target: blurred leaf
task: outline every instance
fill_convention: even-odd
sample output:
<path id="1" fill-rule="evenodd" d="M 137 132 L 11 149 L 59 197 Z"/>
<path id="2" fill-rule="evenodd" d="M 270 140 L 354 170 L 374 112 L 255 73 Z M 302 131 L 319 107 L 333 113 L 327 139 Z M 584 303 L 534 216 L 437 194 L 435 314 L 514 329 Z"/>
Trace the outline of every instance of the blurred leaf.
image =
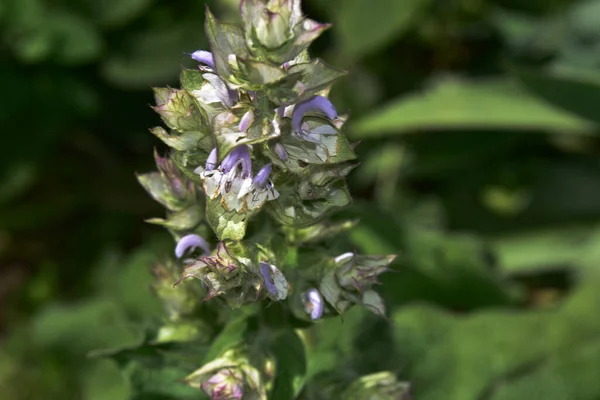
<path id="1" fill-rule="evenodd" d="M 247 328 L 248 328 L 247 318 L 245 315 L 241 315 L 231 321 L 213 341 L 209 350 L 208 351 L 204 360 L 205 363 L 213 360 L 219 357 L 226 351 L 243 343 Z"/>
<path id="2" fill-rule="evenodd" d="M 167 343 L 163 344 L 155 344 L 145 343 L 140 346 L 100 352 L 95 352 L 93 356 L 109 358 L 116 361 L 122 372 L 130 380 L 131 390 L 130 399 L 135 400 L 159 399 L 161 400 L 202 399 L 206 398 L 199 388 L 195 389 L 181 382 L 183 378 L 201 365 L 205 348 L 196 346 L 190 343 L 180 344 Z"/>
<path id="3" fill-rule="evenodd" d="M 276 361 L 276 373 L 273 388 L 270 394 L 270 398 L 283 400 L 290 399 L 295 399 L 303 386 L 306 373 L 306 357 L 303 343 L 295 332 L 287 330 L 274 338 L 270 345 L 270 349 Z"/>
<path id="4" fill-rule="evenodd" d="M 93 299 L 77 304 L 61 305 L 57 304 L 49 305 L 34 318 L 32 329 L 33 340 L 41 346 L 48 347 L 60 347 L 71 352 L 81 354 L 96 348 L 132 344 L 138 339 L 118 305 L 110 300 Z"/>
<path id="5" fill-rule="evenodd" d="M 558 227 L 520 233 L 513 233 L 492 239 L 492 245 L 498 255 L 500 266 L 508 273 L 535 271 L 542 269 L 563 268 L 594 267 L 600 257 L 600 227 L 596 225 L 574 225 L 576 226 Z"/>
<path id="6" fill-rule="evenodd" d="M 565 69 L 553 72 L 538 70 L 516 69 L 512 72 L 523 84 L 523 85 L 533 93 L 553 105 L 580 116 L 596 123 L 600 123 L 600 116 L 596 105 L 600 103 L 600 74 L 596 73 L 593 75 L 595 79 L 590 78 L 590 72 L 572 70 L 566 71 Z"/>
<path id="7" fill-rule="evenodd" d="M 87 0 L 82 1 L 88 9 L 92 17 L 101 24 L 105 26 L 112 27 L 120 26 L 130 22 L 148 8 L 155 0 L 105 0 L 101 1 Z"/>
<path id="8" fill-rule="evenodd" d="M 386 106 L 381 110 L 362 118 L 351 127 L 352 138 L 365 138 L 395 133 L 400 134 L 417 131 L 443 129 L 474 129 L 483 128 L 496 129 L 500 128 L 521 130 L 544 129 L 555 131 L 586 132 L 592 126 L 585 121 L 544 103 L 512 83 L 504 80 L 488 81 L 471 81 L 449 80 L 438 84 L 422 93 L 409 95 Z"/>
<path id="9" fill-rule="evenodd" d="M 597 278 L 591 278 L 558 309 L 553 311 L 531 311 L 518 313 L 503 311 L 492 311 L 464 317 L 452 317 L 438 310 L 423 306 L 415 306 L 397 311 L 394 316 L 396 347 L 414 389 L 415 398 L 425 400 L 534 399 L 594 399 L 600 397 L 600 385 L 596 372 L 600 367 L 600 325 L 596 316 L 600 307 L 600 295 Z"/>
<path id="10" fill-rule="evenodd" d="M 111 57 L 107 58 L 101 66 L 101 73 L 109 82 L 121 87 L 130 89 L 162 84 L 173 81 L 177 78 L 180 67 L 178 60 L 182 60 L 183 54 L 206 46 L 206 41 L 202 40 L 203 35 L 198 34 L 198 23 L 194 20 L 193 22 L 183 21 L 174 26 L 170 25 L 166 28 L 153 27 L 147 30 L 129 36 L 123 42 L 121 49 L 115 52 Z"/>
<path id="11" fill-rule="evenodd" d="M 431 0 L 380 0 L 376 1 L 362 0 L 342 0 L 333 10 L 333 16 L 337 19 L 335 31 L 339 34 L 343 51 L 352 58 L 356 58 L 379 49 L 396 37 L 402 34 L 413 25 L 419 23 L 423 12 L 431 5 Z"/>

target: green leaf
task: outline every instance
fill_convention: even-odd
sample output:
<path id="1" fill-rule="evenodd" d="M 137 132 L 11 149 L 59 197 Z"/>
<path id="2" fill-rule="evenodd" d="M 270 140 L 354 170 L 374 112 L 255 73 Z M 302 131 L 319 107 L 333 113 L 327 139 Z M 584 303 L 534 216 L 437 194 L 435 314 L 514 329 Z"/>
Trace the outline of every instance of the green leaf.
<path id="1" fill-rule="evenodd" d="M 183 399 L 201 399 L 206 398 L 199 388 L 192 388 L 181 382 L 185 377 L 200 366 L 206 350 L 206 346 L 198 346 L 191 343 L 180 344 L 174 343 L 155 344 L 145 343 L 140 346 L 92 353 L 94 356 L 113 359 L 118 365 L 125 376 L 129 379 L 131 388 L 131 399 L 137 400 L 152 399 L 176 400 Z"/>
<path id="2" fill-rule="evenodd" d="M 457 129 L 506 129 L 523 130 L 542 129 L 552 131 L 560 131 L 584 133 L 592 129 L 593 125 L 579 118 L 550 105 L 529 94 L 513 83 L 504 80 L 486 81 L 470 81 L 450 80 L 436 85 L 422 93 L 408 95 L 359 120 L 351 129 L 353 138 L 362 138 L 380 136 L 393 133 L 400 134 L 426 130 Z"/>
<path id="3" fill-rule="evenodd" d="M 83 302 L 66 305 L 52 304 L 43 309 L 35 318 L 32 325 L 32 341 L 40 346 L 62 348 L 70 352 L 84 353 L 98 347 L 103 347 L 125 345 L 130 345 L 136 342 L 138 338 L 134 331 L 130 330 L 130 325 L 118 305 L 111 301 L 98 299 L 91 299 Z"/>
<path id="4" fill-rule="evenodd" d="M 82 2 L 89 12 L 102 26 L 111 27 L 121 26 L 131 21 L 137 17 L 153 3 L 153 0 L 105 0 L 100 2 L 92 0 L 85 0 Z"/>
<path id="5" fill-rule="evenodd" d="M 542 269 L 563 268 L 572 268 L 593 267 L 600 258 L 598 250 L 600 243 L 600 227 L 596 224 L 590 225 L 580 225 L 557 227 L 525 232 L 516 232 L 509 235 L 498 236 L 490 240 L 498 256 L 500 264 L 506 273 L 517 273 L 538 271 Z"/>
<path id="6" fill-rule="evenodd" d="M 272 84 L 282 79 L 286 74 L 281 68 L 262 62 L 251 60 L 238 60 L 242 75 L 243 73 L 250 83 L 254 85 L 265 85 Z"/>
<path id="7" fill-rule="evenodd" d="M 329 66 L 320 59 L 316 59 L 310 62 L 297 64 L 289 68 L 285 78 L 265 90 L 270 100 L 280 105 L 287 105 L 297 103 L 307 99 L 331 85 L 337 79 L 345 75 L 346 72 Z"/>
<path id="8" fill-rule="evenodd" d="M 198 147 L 200 142 L 204 142 L 206 138 L 210 136 L 206 131 L 186 131 L 179 134 L 176 132 L 169 134 L 163 127 L 156 127 L 151 129 L 149 131 L 170 147 L 180 151 L 187 151 L 195 149 Z"/>
<path id="9" fill-rule="evenodd" d="M 154 88 L 154 93 L 156 102 L 156 106 L 152 108 L 159 114 L 166 125 L 170 128 L 180 132 L 189 131 L 196 131 L 202 128 L 205 124 L 202 117 L 203 117 L 195 102 L 194 98 L 184 90 L 167 88 Z"/>
<path id="10" fill-rule="evenodd" d="M 181 87 L 189 94 L 195 90 L 200 90 L 205 80 L 203 77 L 203 72 L 198 69 L 183 69 L 181 72 L 180 79 Z"/>
<path id="11" fill-rule="evenodd" d="M 427 306 L 414 306 L 396 312 L 393 319 L 395 324 L 395 345 L 403 364 L 408 366 L 407 377 L 413 385 L 415 398 L 426 400 L 443 400 L 513 399 L 542 398 L 546 400 L 573 399 L 594 399 L 600 397 L 600 383 L 593 372 L 600 368 L 600 360 L 597 356 L 600 346 L 600 325 L 597 315 L 600 310 L 600 293 L 597 289 L 599 283 L 598 276 L 591 276 L 558 309 L 552 310 L 518 312 L 497 310 L 463 317 L 451 316 Z"/>
<path id="12" fill-rule="evenodd" d="M 246 45 L 244 35 L 242 29 L 236 26 L 219 22 L 207 7 L 206 12 L 205 30 L 210 44 L 211 50 L 214 58 L 216 70 L 220 76 L 226 79 L 231 79 L 233 72 L 229 62 L 229 56 L 234 54 L 237 58 L 244 59 L 248 59 L 250 55 Z"/>
<path id="13" fill-rule="evenodd" d="M 419 23 L 425 11 L 431 4 L 431 0 L 380 0 L 376 1 L 362 0 L 343 0 L 335 9 L 335 16 L 337 21 L 335 30 L 339 35 L 343 51 L 351 58 L 357 58 L 379 49 L 395 38 L 400 36 L 413 26 Z"/>
<path id="14" fill-rule="evenodd" d="M 234 210 L 226 210 L 221 203 L 221 199 L 218 198 L 213 200 L 207 198 L 206 215 L 209 224 L 219 239 L 220 240 L 230 239 L 233 240 L 242 240 L 245 236 L 248 220 L 253 213 L 251 212 L 243 212 L 239 213 Z"/>
<path id="15" fill-rule="evenodd" d="M 303 387 L 305 378 L 307 371 L 306 358 L 304 344 L 297 334 L 293 331 L 287 330 L 274 338 L 271 342 L 269 347 L 275 359 L 275 379 L 273 383 L 273 388 L 268 398 L 285 400 L 288 399 L 295 399 Z"/>
<path id="16" fill-rule="evenodd" d="M 207 363 L 216 359 L 222 355 L 228 350 L 232 349 L 244 343 L 244 339 L 247 332 L 248 326 L 247 315 L 242 315 L 233 319 L 228 324 L 214 340 L 211 345 L 204 359 L 204 363 Z"/>
<path id="17" fill-rule="evenodd" d="M 150 85 L 158 85 L 173 81 L 178 76 L 180 65 L 178 61 L 182 59 L 182 53 L 206 46 L 206 42 L 202 39 L 202 35 L 197 35 L 198 25 L 195 18 L 188 20 L 181 21 L 176 24 L 158 25 L 153 25 L 147 30 L 136 32 L 123 38 L 122 45 L 114 47 L 109 57 L 104 60 L 100 67 L 102 76 L 111 84 L 124 88 L 141 88 L 145 89 Z"/>
<path id="18" fill-rule="evenodd" d="M 285 225 L 301 228 L 309 226 L 317 222 L 330 215 L 341 208 L 349 204 L 352 200 L 347 188 L 342 184 L 333 184 L 321 193 L 321 197 L 311 200 L 307 200 L 303 201 L 295 191 L 288 188 L 281 188 L 279 198 L 273 201 L 266 203 L 266 207 L 274 217 L 281 223 Z"/>
<path id="19" fill-rule="evenodd" d="M 181 211 L 170 213 L 166 219 L 158 218 L 153 218 L 146 220 L 146 222 L 159 225 L 178 231 L 185 231 L 193 229 L 200 223 L 203 216 L 201 205 L 195 204 Z"/>
<path id="20" fill-rule="evenodd" d="M 569 69 L 570 70 L 562 69 L 554 72 L 541 70 L 523 69 L 515 69 L 513 72 L 526 88 L 536 95 L 553 105 L 559 108 L 575 114 L 595 123 L 600 123 L 600 116 L 596 106 L 600 101 L 600 76 L 596 71 Z M 590 72 L 596 73 L 590 77 Z"/>

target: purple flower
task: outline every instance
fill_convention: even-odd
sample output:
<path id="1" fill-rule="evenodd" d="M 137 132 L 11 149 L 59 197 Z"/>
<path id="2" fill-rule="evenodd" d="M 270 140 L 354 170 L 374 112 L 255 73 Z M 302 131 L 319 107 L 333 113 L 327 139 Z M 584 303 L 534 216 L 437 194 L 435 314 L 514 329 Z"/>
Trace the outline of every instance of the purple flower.
<path id="1" fill-rule="evenodd" d="M 250 110 L 243 115 L 243 116 L 240 121 L 239 126 L 239 130 L 242 132 L 246 132 L 254 120 L 254 113 Z"/>
<path id="2" fill-rule="evenodd" d="M 294 108 L 292 116 L 292 125 L 295 132 L 301 132 L 301 126 L 305 113 L 312 111 L 319 111 L 325 114 L 330 119 L 336 119 L 337 113 L 331 102 L 325 97 L 316 95 L 307 100 L 297 104 Z"/>
<path id="3" fill-rule="evenodd" d="M 215 69 L 214 58 L 211 52 L 206 51 L 202 50 L 198 50 L 192 53 L 191 54 L 191 58 L 199 62 L 207 65 L 214 70 Z"/>
<path id="4" fill-rule="evenodd" d="M 252 164 L 248 146 L 246 145 L 240 145 L 232 150 L 228 156 L 224 159 L 219 168 L 226 174 L 241 165 L 242 169 L 242 177 L 246 178 L 252 176 Z"/>
<path id="5" fill-rule="evenodd" d="M 274 147 L 274 150 L 277 155 L 284 161 L 287 161 L 288 159 L 288 155 L 284 147 L 281 143 L 276 143 Z"/>
<path id="6" fill-rule="evenodd" d="M 260 262 L 260 271 L 264 279 L 267 291 L 273 295 L 277 295 L 277 290 L 274 284 L 271 279 L 271 274 L 270 264 L 264 263 L 265 262 Z"/>
<path id="7" fill-rule="evenodd" d="M 208 157 L 206 162 L 205 169 L 208 171 L 213 170 L 216 168 L 217 160 L 217 147 L 213 148 Z"/>
<path id="8" fill-rule="evenodd" d="M 267 164 L 262 168 L 260 170 L 255 176 L 252 182 L 252 184 L 256 186 L 257 187 L 263 187 L 268 181 L 270 175 L 272 171 L 272 167 L 271 164 Z"/>
<path id="9" fill-rule="evenodd" d="M 177 243 L 175 250 L 175 254 L 178 259 L 182 257 L 188 250 L 197 248 L 201 248 L 204 252 L 206 254 L 210 253 L 210 248 L 207 242 L 203 238 L 196 234 L 188 234 L 180 239 Z"/>
<path id="10" fill-rule="evenodd" d="M 316 320 L 322 317 L 324 307 L 324 302 L 323 298 L 316 288 L 312 288 L 303 294 L 303 298 L 305 309 L 310 315 L 312 320 Z"/>
<path id="11" fill-rule="evenodd" d="M 275 266 L 264 262 L 260 262 L 260 272 L 264 279 L 265 286 L 271 298 L 277 300 L 283 300 L 287 297 L 289 285 L 284 276 L 282 272 L 278 270 Z"/>

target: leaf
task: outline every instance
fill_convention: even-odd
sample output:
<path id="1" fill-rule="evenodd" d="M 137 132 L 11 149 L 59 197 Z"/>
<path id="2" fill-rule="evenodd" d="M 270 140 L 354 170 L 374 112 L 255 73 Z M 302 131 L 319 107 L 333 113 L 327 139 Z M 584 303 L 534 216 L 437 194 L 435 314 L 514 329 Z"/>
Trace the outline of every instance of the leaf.
<path id="1" fill-rule="evenodd" d="M 600 101 L 600 75 L 596 74 L 595 79 L 589 77 L 590 71 L 572 69 L 568 70 L 564 69 L 552 72 L 550 71 L 527 69 L 514 69 L 513 73 L 527 89 L 552 105 L 565 110 L 595 123 L 600 123 L 600 117 L 596 106 Z"/>
<path id="2" fill-rule="evenodd" d="M 123 26 L 137 17 L 153 3 L 153 0 L 105 0 L 100 2 L 91 0 L 85 0 L 82 2 L 89 12 L 102 26 L 111 27 Z"/>
<path id="3" fill-rule="evenodd" d="M 376 1 L 362 0 L 343 0 L 335 9 L 335 16 L 337 20 L 335 31 L 339 33 L 342 48 L 345 53 L 352 58 L 358 58 L 379 49 L 395 38 L 400 36 L 414 25 L 419 23 L 425 11 L 432 2 L 428 0 L 380 0 Z"/>
<path id="4" fill-rule="evenodd" d="M 243 315 L 232 320 L 228 324 L 213 341 L 204 359 L 204 363 L 207 363 L 218 358 L 227 351 L 243 343 L 248 326 L 247 316 Z"/>
<path id="5" fill-rule="evenodd" d="M 303 387 L 305 378 L 307 372 L 306 357 L 304 344 L 297 334 L 293 331 L 287 330 L 274 338 L 271 342 L 269 347 L 275 359 L 276 368 L 275 377 L 273 384 L 273 388 L 268 398 L 285 400 L 288 399 L 295 399 Z"/>
<path id="6" fill-rule="evenodd" d="M 151 129 L 149 131 L 170 147 L 180 151 L 187 151 L 195 149 L 199 146 L 199 143 L 209 136 L 206 132 L 198 131 L 186 131 L 180 134 L 175 133 L 170 135 L 163 127 L 156 127 Z"/>
<path id="7" fill-rule="evenodd" d="M 199 388 L 192 388 L 183 383 L 182 380 L 201 365 L 203 357 L 207 347 L 194 345 L 190 343 L 181 344 L 171 343 L 157 344 L 145 343 L 139 346 L 114 350 L 96 352 L 92 355 L 96 357 L 110 358 L 116 362 L 125 376 L 129 379 L 131 388 L 131 399 L 138 400 L 152 399 L 171 400 L 205 398 Z"/>
<path id="8" fill-rule="evenodd" d="M 593 267 L 600 258 L 598 251 L 600 240 L 600 227 L 596 224 L 589 225 L 560 226 L 552 228 L 522 232 L 515 232 L 511 234 L 494 237 L 491 241 L 495 251 L 498 255 L 500 265 L 506 273 L 517 273 L 535 271 L 542 269 L 565 268 L 581 268 L 586 266 Z"/>
<path id="9" fill-rule="evenodd" d="M 197 35 L 197 20 L 188 21 L 181 21 L 176 24 L 164 27 L 155 25 L 144 31 L 136 32 L 125 37 L 121 45 L 115 48 L 111 55 L 104 60 L 100 67 L 101 74 L 109 83 L 124 88 L 141 88 L 146 89 L 148 85 L 157 85 L 170 82 L 178 76 L 180 66 L 178 62 L 182 57 L 182 53 L 197 48 L 202 48 L 205 44 L 201 35 Z"/>
<path id="10" fill-rule="evenodd" d="M 207 7 L 205 26 L 206 35 L 209 41 L 211 50 L 214 58 L 216 70 L 221 77 L 228 79 L 232 76 L 232 71 L 229 64 L 229 56 L 234 54 L 237 58 L 248 59 L 250 54 L 246 46 L 244 35 L 242 29 L 233 25 L 222 23 L 215 18 Z"/>
<path id="11" fill-rule="evenodd" d="M 331 85 L 335 80 L 345 75 L 346 72 L 329 66 L 320 59 L 315 59 L 310 62 L 297 64 L 290 67 L 285 76 L 282 80 L 267 88 L 266 92 L 270 100 L 280 105 L 288 105 L 300 102 L 305 100 Z"/>
<path id="12" fill-rule="evenodd" d="M 591 371 L 597 371 L 600 366 L 600 360 L 597 356 L 600 346 L 600 325 L 596 316 L 600 310 L 600 293 L 597 289 L 599 283 L 598 276 L 591 276 L 557 310 L 515 312 L 498 310 L 461 317 L 453 317 L 427 306 L 414 306 L 396 312 L 393 319 L 395 324 L 395 344 L 404 365 L 408 366 L 407 375 L 413 385 L 415 398 L 426 400 L 481 400 L 541 398 L 546 400 L 571 399 L 594 399 L 600 397 L 600 383 Z"/>
<path id="13" fill-rule="evenodd" d="M 526 130 L 538 129 L 584 133 L 591 129 L 592 125 L 584 120 L 545 103 L 521 89 L 513 83 L 505 80 L 485 81 L 469 81 L 451 80 L 440 83 L 421 93 L 408 95 L 359 120 L 351 129 L 353 138 L 361 138 L 381 136 L 394 133 L 403 134 L 416 131 L 450 129 L 503 129 Z"/>
<path id="14" fill-rule="evenodd" d="M 98 347 L 114 346 L 132 344 L 138 339 L 136 334 L 131 330 L 128 322 L 118 305 L 111 301 L 98 299 L 91 299 L 86 301 L 67 305 L 59 304 L 52 304 L 43 309 L 35 318 L 32 325 L 32 341 L 41 346 L 62 348 L 70 352 L 84 353 Z"/>
<path id="15" fill-rule="evenodd" d="M 206 208 L 206 216 L 209 224 L 219 239 L 220 240 L 230 239 L 233 240 L 242 240 L 245 236 L 248 220 L 252 214 L 252 212 L 245 212 L 239 213 L 234 210 L 226 210 L 221 203 L 220 197 L 214 200 L 208 198 Z"/>
<path id="16" fill-rule="evenodd" d="M 170 213 L 166 219 L 158 218 L 152 218 L 147 220 L 145 222 L 159 225 L 178 231 L 185 231 L 193 229 L 200 223 L 203 216 L 201 205 L 195 204 L 183 210 Z"/>

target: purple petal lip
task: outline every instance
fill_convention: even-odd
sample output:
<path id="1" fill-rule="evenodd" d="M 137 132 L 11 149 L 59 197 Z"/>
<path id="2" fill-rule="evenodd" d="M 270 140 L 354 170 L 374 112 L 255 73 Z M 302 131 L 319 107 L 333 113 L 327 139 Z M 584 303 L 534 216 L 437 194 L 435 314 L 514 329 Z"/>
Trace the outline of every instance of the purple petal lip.
<path id="1" fill-rule="evenodd" d="M 292 125 L 295 132 L 301 132 L 301 126 L 305 113 L 312 111 L 319 111 L 325 114 L 329 119 L 333 119 L 337 117 L 337 112 L 333 105 L 329 100 L 322 96 L 313 96 L 312 98 L 297 104 L 294 108 L 292 116 Z"/>
<path id="2" fill-rule="evenodd" d="M 207 242 L 203 238 L 198 235 L 194 234 L 188 234 L 180 239 L 176 245 L 175 254 L 178 259 L 182 257 L 188 250 L 196 248 L 201 248 L 204 252 L 206 254 L 210 253 L 210 248 Z"/>
<path id="3" fill-rule="evenodd" d="M 242 176 L 247 177 L 251 176 L 252 172 L 252 164 L 250 155 L 249 150 L 247 145 L 240 145 L 232 150 L 228 156 L 224 159 L 220 167 L 221 170 L 225 173 L 227 173 L 241 164 L 242 168 Z"/>
<path id="4" fill-rule="evenodd" d="M 274 284 L 271 280 L 271 276 L 270 271 L 271 271 L 270 266 L 269 264 L 262 262 L 260 262 L 260 271 L 263 277 L 265 282 L 265 286 L 269 293 L 276 296 L 277 294 L 277 290 Z"/>
<path id="5" fill-rule="evenodd" d="M 252 183 L 260 187 L 263 187 L 267 182 L 272 171 L 272 167 L 271 164 L 266 164 L 255 176 Z"/>
<path id="6" fill-rule="evenodd" d="M 215 69 L 214 58 L 211 52 L 206 51 L 202 50 L 198 50 L 192 53 L 191 54 L 191 58 L 199 62 L 207 65 L 214 70 Z"/>
<path id="7" fill-rule="evenodd" d="M 205 169 L 208 171 L 213 170 L 216 168 L 217 160 L 217 147 L 213 148 L 208 157 L 206 162 Z"/>
<path id="8" fill-rule="evenodd" d="M 243 115 L 243 116 L 240 121 L 239 126 L 239 130 L 242 132 L 246 132 L 254 120 L 254 113 L 250 110 Z"/>
<path id="9" fill-rule="evenodd" d="M 275 153 L 284 161 L 287 161 L 288 159 L 288 155 L 284 147 L 281 143 L 276 143 L 275 147 L 274 148 Z"/>
<path id="10" fill-rule="evenodd" d="M 310 304 L 312 308 L 310 315 L 312 320 L 316 320 L 322 317 L 324 307 L 324 303 L 323 299 L 321 295 L 315 288 L 308 290 L 305 294 L 306 301 Z"/>

